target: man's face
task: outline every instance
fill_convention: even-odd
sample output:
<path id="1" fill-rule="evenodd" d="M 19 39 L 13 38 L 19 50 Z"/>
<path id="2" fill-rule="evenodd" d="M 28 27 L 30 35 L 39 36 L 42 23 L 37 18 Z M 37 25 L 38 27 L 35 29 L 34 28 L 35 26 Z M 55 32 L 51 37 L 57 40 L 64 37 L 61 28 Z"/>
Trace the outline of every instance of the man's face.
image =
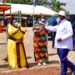
<path id="1" fill-rule="evenodd" d="M 60 21 L 64 19 L 66 17 L 59 15 L 58 16 L 60 19 Z"/>

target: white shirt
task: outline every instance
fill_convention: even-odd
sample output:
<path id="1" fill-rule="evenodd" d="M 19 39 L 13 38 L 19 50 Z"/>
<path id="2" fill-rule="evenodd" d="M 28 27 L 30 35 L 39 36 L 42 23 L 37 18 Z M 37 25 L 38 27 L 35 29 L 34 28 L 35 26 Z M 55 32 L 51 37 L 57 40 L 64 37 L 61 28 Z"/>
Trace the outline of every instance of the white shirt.
<path id="1" fill-rule="evenodd" d="M 46 29 L 50 31 L 56 31 L 55 42 L 54 47 L 57 48 L 62 48 L 69 49 L 73 49 L 73 37 L 72 39 L 73 32 L 71 23 L 65 19 L 61 21 L 59 25 L 53 26 L 45 26 Z M 56 40 L 58 39 L 61 38 L 62 40 L 63 41 L 59 42 Z"/>

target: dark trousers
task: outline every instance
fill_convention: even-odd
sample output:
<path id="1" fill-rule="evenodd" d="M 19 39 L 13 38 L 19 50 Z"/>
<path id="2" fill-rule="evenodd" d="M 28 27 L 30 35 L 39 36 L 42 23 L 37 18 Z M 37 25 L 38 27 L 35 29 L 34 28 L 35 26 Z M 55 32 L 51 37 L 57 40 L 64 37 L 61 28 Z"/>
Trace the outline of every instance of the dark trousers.
<path id="1" fill-rule="evenodd" d="M 52 48 L 54 48 L 55 38 L 56 32 L 52 32 Z"/>
<path id="2" fill-rule="evenodd" d="M 67 75 L 67 68 L 69 68 L 73 71 L 75 71 L 75 65 L 67 59 L 67 54 L 68 56 L 69 49 L 63 49 L 59 48 L 58 50 L 57 48 L 57 52 L 61 62 L 61 75 Z"/>

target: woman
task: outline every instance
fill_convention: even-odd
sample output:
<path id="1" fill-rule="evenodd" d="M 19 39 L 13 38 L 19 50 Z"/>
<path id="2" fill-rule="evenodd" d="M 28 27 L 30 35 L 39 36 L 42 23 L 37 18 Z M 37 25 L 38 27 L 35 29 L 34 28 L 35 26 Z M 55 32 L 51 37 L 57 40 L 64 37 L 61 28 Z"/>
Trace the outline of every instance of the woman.
<path id="1" fill-rule="evenodd" d="M 47 45 L 47 38 L 46 31 L 43 27 L 42 25 L 44 24 L 40 23 L 39 22 L 39 27 L 38 25 L 33 27 L 34 33 L 34 54 L 35 60 L 38 64 L 39 65 L 44 64 L 42 65 L 46 65 L 47 60 L 48 62 L 48 58 Z"/>
<path id="2" fill-rule="evenodd" d="M 19 68 L 28 67 L 26 56 L 23 42 L 24 35 L 25 31 L 21 26 L 20 23 L 18 26 L 20 27 L 16 27 L 13 23 L 9 24 L 8 25 L 8 30 L 7 28 L 8 34 L 8 62 L 10 67 L 13 68 Z"/>

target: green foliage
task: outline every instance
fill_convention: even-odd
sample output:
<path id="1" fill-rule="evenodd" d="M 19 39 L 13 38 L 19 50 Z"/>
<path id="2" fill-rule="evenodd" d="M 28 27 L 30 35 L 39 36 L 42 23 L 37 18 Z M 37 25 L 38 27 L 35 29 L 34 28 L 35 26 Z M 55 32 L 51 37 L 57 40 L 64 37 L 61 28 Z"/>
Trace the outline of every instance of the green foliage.
<path id="1" fill-rule="evenodd" d="M 19 0 L 6 0 L 7 3 L 11 3 L 9 2 L 14 3 L 19 3 Z"/>
<path id="2" fill-rule="evenodd" d="M 52 0 L 52 3 L 51 1 L 50 6 L 53 10 L 58 12 L 60 10 L 66 10 L 62 8 L 61 7 L 61 3 L 60 2 L 56 0 Z"/>
<path id="3" fill-rule="evenodd" d="M 55 11 L 59 11 L 60 9 L 60 2 L 55 0 L 53 0 L 50 5 L 53 10 Z"/>
<path id="4" fill-rule="evenodd" d="M 33 4 L 33 0 L 5 0 L 10 3 L 10 2 L 12 3 L 16 3 L 19 4 L 17 3 L 26 4 Z M 37 4 L 37 5 L 46 4 L 48 3 L 47 0 L 36 0 Z"/>

